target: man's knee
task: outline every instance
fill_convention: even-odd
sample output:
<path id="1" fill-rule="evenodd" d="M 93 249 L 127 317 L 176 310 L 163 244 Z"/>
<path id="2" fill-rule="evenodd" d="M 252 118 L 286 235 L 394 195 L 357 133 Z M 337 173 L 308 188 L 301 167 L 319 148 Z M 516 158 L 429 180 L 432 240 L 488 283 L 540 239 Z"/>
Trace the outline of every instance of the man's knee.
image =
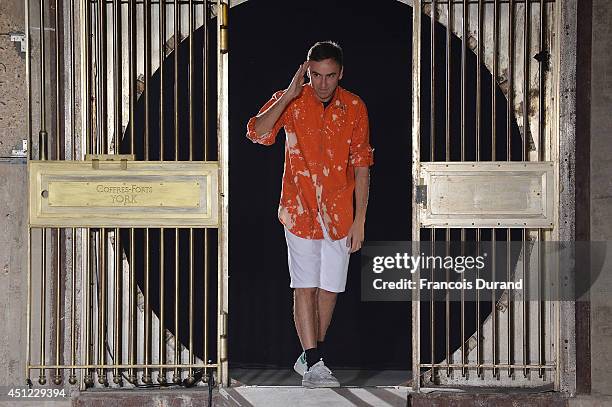
<path id="1" fill-rule="evenodd" d="M 303 298 L 310 297 L 314 298 L 316 295 L 318 288 L 314 287 L 309 287 L 305 288 L 294 288 L 294 294 L 296 298 Z"/>
<path id="2" fill-rule="evenodd" d="M 319 296 L 323 296 L 327 298 L 333 298 L 337 297 L 338 293 L 336 292 L 329 291 L 322 288 L 319 288 L 318 290 L 318 294 Z"/>

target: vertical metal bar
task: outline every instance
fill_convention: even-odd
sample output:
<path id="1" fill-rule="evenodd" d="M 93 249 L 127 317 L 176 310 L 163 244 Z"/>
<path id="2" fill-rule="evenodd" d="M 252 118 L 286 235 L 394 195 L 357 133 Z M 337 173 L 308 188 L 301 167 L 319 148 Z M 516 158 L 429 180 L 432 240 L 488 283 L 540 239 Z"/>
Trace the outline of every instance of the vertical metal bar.
<path id="1" fill-rule="evenodd" d="M 498 64 L 499 42 L 499 0 L 494 0 L 493 20 L 493 56 L 492 67 L 491 90 L 491 121 L 492 125 L 491 130 L 491 153 L 492 161 L 497 161 L 497 133 L 496 129 L 497 123 L 496 107 L 497 103 Z M 494 378 L 498 378 L 497 363 L 497 300 L 495 286 L 492 290 L 491 311 L 492 327 L 491 332 L 492 344 L 492 363 L 493 367 L 492 374 Z M 492 252 L 493 256 L 492 263 L 492 280 L 495 281 L 496 253 L 496 229 L 492 228 Z"/>
<path id="2" fill-rule="evenodd" d="M 76 338 L 75 334 L 76 310 L 76 253 L 77 255 L 76 247 L 76 228 L 72 228 L 71 238 L 72 237 L 71 257 L 72 261 L 71 268 L 71 318 L 70 316 L 71 324 L 70 328 L 71 358 L 71 365 L 75 366 L 76 360 Z M 77 383 L 75 368 L 70 369 L 69 383 L 73 385 Z M 72 14 L 71 17 L 71 32 L 74 33 L 73 26 Z M 72 1 L 71 8 L 74 8 L 74 1 Z M 74 80 L 71 85 L 74 85 Z M 71 119 L 74 120 L 74 115 Z M 73 142 L 74 144 L 74 137 Z M 74 152 L 73 157 L 74 159 Z"/>
<path id="3" fill-rule="evenodd" d="M 493 33 L 493 52 L 491 90 L 491 116 L 492 120 L 491 147 L 491 153 L 492 161 L 497 161 L 496 150 L 497 134 L 496 130 L 497 118 L 496 112 L 497 112 L 496 106 L 497 100 L 498 68 L 499 38 L 499 0 L 494 0 L 494 5 L 493 26 L 494 24 Z"/>
<path id="4" fill-rule="evenodd" d="M 94 150 L 92 149 L 93 141 L 93 132 L 91 120 L 92 118 L 92 105 L 91 100 L 93 91 L 92 88 L 92 73 L 93 75 L 91 48 L 92 44 L 91 31 L 91 5 L 89 1 L 83 1 L 82 5 L 84 17 L 84 32 L 81 38 L 84 49 L 84 60 L 82 70 L 84 73 L 82 76 L 85 82 L 84 85 L 83 103 L 85 125 L 85 133 L 83 136 L 85 139 L 85 153 L 90 153 Z"/>
<path id="5" fill-rule="evenodd" d="M 208 161 L 208 139 L 209 135 L 208 128 L 208 112 L 209 102 L 208 98 L 209 82 L 209 10 L 209 2 L 204 2 L 204 18 L 203 22 L 204 38 L 203 61 L 203 117 L 203 160 Z M 208 264 L 209 260 L 208 245 L 209 232 L 207 227 L 204 230 L 204 302 L 203 306 L 204 318 L 203 361 L 208 364 L 208 328 L 209 314 L 208 305 L 209 269 Z M 204 372 L 208 373 L 206 368 Z"/>
<path id="6" fill-rule="evenodd" d="M 98 58 L 97 62 L 98 68 L 98 93 L 97 97 L 98 103 L 98 108 L 96 114 L 99 119 L 98 132 L 100 139 L 98 143 L 100 149 L 103 153 L 107 152 L 108 141 L 106 103 L 106 90 L 107 82 L 106 78 L 107 74 L 106 68 L 107 62 L 107 44 L 106 26 L 107 22 L 106 13 L 106 0 L 97 0 L 99 8 L 98 13 Z"/>
<path id="7" fill-rule="evenodd" d="M 461 162 L 465 161 L 466 110 L 466 99 L 467 95 L 466 91 L 467 71 L 467 48 L 468 20 L 469 16 L 468 9 L 468 0 L 463 0 L 462 13 L 462 46 L 461 69 L 461 139 L 460 143 L 461 147 Z M 461 300 L 460 304 L 461 310 L 460 323 L 461 329 L 461 353 L 462 377 L 466 377 L 465 329 L 465 294 L 462 286 L 461 293 Z M 461 227 L 461 252 L 463 256 L 465 237 L 465 229 Z"/>
<path id="8" fill-rule="evenodd" d="M 542 161 L 545 156 L 544 150 L 545 146 L 544 137 L 544 114 L 545 104 L 544 100 L 545 96 L 544 88 L 545 84 L 545 71 L 544 58 L 540 58 L 539 63 L 539 75 L 538 98 L 539 103 L 538 116 L 538 161 Z M 538 303 L 537 307 L 538 311 L 538 363 L 541 367 L 544 363 L 543 344 L 542 306 L 541 300 L 542 288 L 541 275 L 543 272 L 542 262 L 540 262 L 538 269 Z M 545 37 L 545 18 L 546 6 L 544 0 L 540 0 L 539 28 L 540 26 L 539 52 L 544 55 L 546 38 Z M 538 231 L 538 242 L 542 242 L 542 238 L 543 234 L 541 228 Z M 539 368 L 539 377 L 543 379 L 545 370 Z M 543 248 L 540 245 L 540 250 Z"/>
<path id="9" fill-rule="evenodd" d="M 466 122 L 466 111 L 465 107 L 467 94 L 466 93 L 466 78 L 467 54 L 468 16 L 468 0 L 463 0 L 462 9 L 462 40 L 461 63 L 461 137 L 461 162 L 465 161 L 465 144 Z"/>
<path id="10" fill-rule="evenodd" d="M 145 160 L 149 160 L 149 145 L 150 127 L 149 129 L 150 121 L 150 108 L 149 104 L 150 96 L 149 88 L 151 64 L 151 30 L 150 26 L 151 18 L 151 0 L 144 0 L 144 24 L 143 28 L 144 32 L 144 94 L 145 116 L 144 132 L 145 152 L 144 150 Z"/>
<path id="11" fill-rule="evenodd" d="M 445 335 L 446 359 L 446 374 L 448 378 L 451 374 L 451 370 L 450 365 L 451 361 L 450 338 L 450 291 L 446 289 L 445 298 L 445 305 L 446 309 L 445 316 L 445 328 L 446 326 Z M 445 255 L 448 256 L 450 255 L 450 228 L 446 228 L 445 235 Z M 448 283 L 450 279 L 450 272 L 449 268 L 445 268 L 445 272 L 446 282 Z"/>
<path id="12" fill-rule="evenodd" d="M 188 59 L 188 88 L 189 110 L 189 161 L 193 161 L 193 141 L 194 127 L 193 115 L 194 111 L 193 106 L 193 75 L 194 71 L 193 66 L 194 62 L 193 51 L 193 30 L 194 20 L 193 0 L 189 0 L 188 21 L 188 38 L 189 42 Z M 193 290 L 194 286 L 193 282 L 194 278 L 193 261 L 193 228 L 189 228 L 189 233 L 189 363 L 194 364 L 193 333 Z M 188 379 L 190 383 L 194 383 L 193 370 L 190 366 L 189 370 Z"/>
<path id="13" fill-rule="evenodd" d="M 160 289 L 159 293 L 160 309 L 159 319 L 160 323 L 159 328 L 159 364 L 164 366 L 165 362 L 166 347 L 165 334 L 165 265 L 164 261 L 165 245 L 164 246 L 165 236 L 165 228 L 160 228 L 160 252 L 159 256 L 160 266 Z M 157 379 L 159 383 L 166 383 L 165 370 L 161 368 Z"/>
<path id="14" fill-rule="evenodd" d="M 56 228 L 55 239 L 56 237 L 56 256 L 55 273 L 56 271 L 55 280 L 55 319 L 54 323 L 55 327 L 55 364 L 60 366 L 61 340 L 61 335 L 62 331 L 61 326 L 60 312 L 61 306 L 61 286 L 62 282 L 61 277 L 61 233 L 60 228 Z M 62 383 L 62 376 L 59 368 L 55 368 L 54 384 L 59 385 Z"/>
<path id="15" fill-rule="evenodd" d="M 25 13 L 26 47 L 26 58 L 25 62 L 26 76 L 27 100 L 28 104 L 27 117 L 27 122 L 28 144 L 27 148 L 28 152 L 28 160 L 33 160 L 33 148 L 32 125 L 32 91 L 31 87 L 32 83 L 31 72 L 31 49 L 30 10 L 30 0 L 25 0 Z M 29 373 L 30 371 L 28 367 L 31 361 L 32 360 L 28 359 L 26 370 L 26 375 L 28 382 L 30 379 Z M 28 333 L 27 342 L 27 347 L 29 352 L 29 342 L 30 338 Z M 27 233 L 31 233 L 30 228 Z"/>
<path id="16" fill-rule="evenodd" d="M 56 120 L 55 121 L 56 125 L 55 134 L 55 160 L 61 160 L 62 135 L 61 131 L 62 129 L 61 125 L 64 120 L 60 120 L 61 114 L 61 103 L 62 99 L 61 86 L 61 57 L 62 55 L 60 43 L 60 22 L 59 15 L 61 6 L 59 0 L 55 0 L 54 24 L 55 24 L 54 30 L 55 44 L 55 88 L 56 92 L 55 109 Z M 59 242 L 58 244 L 58 251 L 59 249 Z"/>
<path id="17" fill-rule="evenodd" d="M 193 228 L 190 228 L 189 231 L 189 362 L 191 365 L 194 364 L 194 356 L 193 341 L 194 337 L 193 324 L 193 317 L 194 315 L 193 310 L 194 278 L 193 255 Z M 194 380 L 193 374 L 193 370 L 190 366 L 188 379 L 192 384 Z"/>
<path id="18" fill-rule="evenodd" d="M 75 55 L 75 43 L 74 38 L 75 34 L 74 19 L 74 0 L 71 0 L 69 12 L 70 26 L 70 60 L 71 64 L 70 73 L 70 145 L 72 149 L 71 158 L 77 160 L 76 151 L 76 129 L 75 122 L 76 118 L 75 111 L 76 106 L 75 99 L 75 94 L 76 80 L 75 69 L 77 65 Z M 71 270 L 71 279 L 72 283 L 70 289 L 71 296 L 70 299 L 70 364 L 74 366 L 76 363 L 76 334 L 75 330 L 76 326 L 75 322 L 76 316 L 76 258 L 77 254 L 76 245 L 76 241 L 77 237 L 76 228 L 72 228 L 72 250 L 71 255 L 72 259 Z M 67 382 L 73 385 L 77 384 L 76 370 L 72 368 Z"/>
<path id="19" fill-rule="evenodd" d="M 491 78 L 491 161 L 497 161 L 497 85 L 499 50 L 499 0 L 495 0 L 493 7 L 493 60 Z M 497 294 L 494 285 L 491 294 L 491 362 L 493 365 L 493 377 L 499 380 L 499 373 L 497 369 Z M 497 229 L 493 228 L 491 232 L 492 269 L 491 274 L 491 280 L 495 281 L 496 256 L 497 248 L 495 242 L 497 238 Z"/>
<path id="20" fill-rule="evenodd" d="M 529 105 L 530 101 L 529 96 L 530 71 L 529 67 L 530 51 L 530 10 L 529 3 L 525 2 L 523 6 L 524 7 L 523 44 L 524 49 L 523 58 L 523 106 L 523 126 L 522 149 L 522 161 L 528 161 L 528 143 L 527 141 L 529 133 Z"/>
<path id="21" fill-rule="evenodd" d="M 130 153 L 133 154 L 135 147 L 135 124 L 134 120 L 135 116 L 136 92 L 136 65 L 137 63 L 136 48 L 137 31 L 136 26 L 136 7 L 135 0 L 128 0 L 128 34 L 129 38 L 128 45 L 129 56 L 128 60 L 129 68 L 129 112 L 130 134 Z M 134 243 L 130 240 L 130 247 Z M 133 257 L 130 257 L 130 261 L 133 262 Z M 133 236 L 133 228 L 131 232 Z"/>
<path id="22" fill-rule="evenodd" d="M 523 287 L 522 309 L 522 353 L 523 365 L 526 366 L 528 362 L 528 339 L 529 333 L 527 295 L 529 280 L 528 275 L 528 265 L 529 258 L 527 254 L 526 239 L 526 228 L 521 228 L 522 236 L 522 246 L 521 250 L 523 258 L 522 266 L 523 272 L 523 277 L 525 283 Z M 528 373 L 528 369 L 524 367 L 523 372 L 524 377 L 527 377 Z"/>
<path id="23" fill-rule="evenodd" d="M 121 65 L 122 61 L 121 52 L 121 5 L 120 0 L 112 0 L 113 14 L 113 35 L 112 39 L 113 55 L 113 77 L 114 93 L 113 97 L 114 111 L 114 127 L 113 150 L 115 154 L 119 154 L 122 131 L 122 107 Z"/>
<path id="24" fill-rule="evenodd" d="M 135 115 L 136 93 L 136 68 L 137 62 L 136 49 L 137 45 L 136 8 L 135 0 L 128 0 L 128 58 L 129 72 L 128 76 L 129 88 L 129 112 L 130 142 L 130 153 L 134 155 L 135 147 Z M 135 362 L 135 353 L 134 349 L 136 341 L 135 318 L 135 297 L 136 293 L 135 272 L 135 243 L 134 228 L 130 228 L 129 235 L 129 262 L 128 325 L 128 363 L 133 366 Z M 130 368 L 128 374 L 128 381 L 131 383 L 137 383 L 137 375 L 135 369 Z"/>
<path id="25" fill-rule="evenodd" d="M 514 68 L 514 0 L 509 0 L 508 7 L 509 34 L 508 37 L 508 85 L 507 108 L 506 126 L 507 148 L 507 161 L 512 161 L 512 156 L 511 150 L 512 144 L 511 140 L 512 136 L 512 120 L 513 116 L 514 90 L 513 84 Z M 510 366 L 513 362 L 512 352 L 513 348 L 514 334 L 512 329 L 513 307 L 511 295 L 511 291 L 507 290 L 508 304 L 507 330 L 508 340 L 508 377 L 512 377 L 514 371 Z M 507 238 L 506 243 L 507 247 L 507 281 L 511 281 L 510 258 L 511 228 L 506 228 Z"/>
<path id="26" fill-rule="evenodd" d="M 178 161 L 178 150 L 179 128 L 179 110 L 178 106 L 179 102 L 179 56 L 180 34 L 180 6 L 178 0 L 174 0 L 174 141 L 175 161 Z"/>
<path id="27" fill-rule="evenodd" d="M 129 303 L 128 332 L 128 356 L 129 364 L 133 366 L 135 363 L 135 354 L 134 349 L 136 341 L 135 318 L 135 299 L 136 293 L 135 270 L 135 266 L 136 262 L 135 257 L 135 243 L 134 228 L 130 228 L 130 237 L 129 241 L 130 249 L 129 280 L 129 292 L 128 299 Z M 137 376 L 134 369 L 130 367 L 128 379 L 133 384 L 137 382 Z M 133 122 L 131 122 L 131 126 L 133 126 Z"/>
<path id="28" fill-rule="evenodd" d="M 145 160 L 149 160 L 150 118 L 150 108 L 149 104 L 150 96 L 149 88 L 151 64 L 151 0 L 144 0 L 144 87 L 145 97 L 144 101 L 145 107 L 145 129 L 144 133 L 145 149 L 144 154 Z M 151 327 L 150 290 L 150 252 L 149 229 L 145 227 L 145 289 L 144 298 L 145 304 L 144 327 L 144 362 L 145 366 L 142 381 L 146 384 L 152 383 L 150 372 L 147 365 L 150 363 L 151 339 Z"/>
<path id="29" fill-rule="evenodd" d="M 508 377 L 513 377 L 513 370 L 511 366 L 514 360 L 513 355 L 513 343 L 514 339 L 513 322 L 513 303 L 512 292 L 509 288 L 507 291 L 507 327 L 508 343 L 507 347 L 508 357 Z M 506 248 L 506 263 L 507 281 L 512 281 L 511 270 L 511 229 L 507 227 Z"/>
<path id="30" fill-rule="evenodd" d="M 113 362 L 117 365 L 122 364 L 121 328 L 121 312 L 122 306 L 121 302 L 122 282 L 122 267 L 121 244 L 120 229 L 115 227 L 114 250 L 114 304 L 114 316 L 113 320 L 114 324 L 113 330 L 114 336 L 114 353 Z M 121 372 L 117 367 L 113 372 L 113 382 L 117 384 L 121 383 Z"/>
<path id="31" fill-rule="evenodd" d="M 431 370 L 430 381 L 435 382 L 435 337 L 435 303 L 434 298 L 435 292 L 432 287 L 430 295 L 431 295 L 430 304 L 430 348 Z M 431 255 L 435 257 L 435 249 L 436 231 L 435 227 L 430 228 L 431 250 Z M 435 276 L 435 264 L 430 271 L 430 278 L 433 283 Z M 434 52 L 433 45 L 432 48 L 432 53 Z M 433 139 L 432 144 L 433 146 Z"/>
<path id="32" fill-rule="evenodd" d="M 436 126 L 435 115 L 435 46 L 436 0 L 432 0 L 430 12 L 431 16 L 430 33 L 430 39 L 431 43 L 430 48 L 430 161 L 435 161 Z M 434 292 L 432 288 L 430 303 L 430 344 L 431 374 L 430 379 L 433 383 L 435 379 L 435 311 Z M 435 228 L 430 228 L 430 233 L 431 247 L 433 256 L 435 251 Z M 434 279 L 435 266 L 431 268 L 431 279 Z"/>
<path id="33" fill-rule="evenodd" d="M 100 139 L 99 135 L 101 130 L 101 113 L 100 108 L 101 94 L 100 96 L 101 79 L 97 71 L 101 71 L 100 64 L 101 64 L 100 49 L 100 37 L 101 37 L 99 17 L 101 0 L 96 0 L 96 1 L 93 7 L 92 19 L 93 29 L 92 42 L 94 57 L 92 57 L 92 65 L 95 60 L 95 64 L 92 68 L 92 84 L 94 84 L 95 92 L 95 109 L 91 110 L 95 112 L 95 125 L 93 130 L 92 128 L 92 151 L 95 153 L 100 153 L 99 146 Z"/>
<path id="34" fill-rule="evenodd" d="M 477 51 L 476 84 L 476 162 L 481 160 L 480 144 L 481 138 L 481 122 L 482 108 L 481 93 L 482 85 L 481 72 L 483 45 L 483 31 L 484 27 L 483 23 L 484 5 L 483 0 L 478 0 L 477 10 L 478 30 L 477 36 L 478 38 Z M 476 373 L 479 378 L 482 372 L 481 367 L 481 338 L 480 297 L 480 290 L 476 290 L 476 353 Z M 480 252 L 481 229 L 477 227 L 476 234 L 476 238 L 478 253 Z M 480 269 L 476 269 L 477 278 L 481 278 L 479 274 Z"/>
<path id="35" fill-rule="evenodd" d="M 509 32 L 508 39 L 508 84 L 507 107 L 506 123 L 507 161 L 512 161 L 511 147 L 512 125 L 513 114 L 514 92 L 513 75 L 514 77 L 514 4 L 514 0 L 509 0 L 508 7 Z"/>
<path id="36" fill-rule="evenodd" d="M 56 93 L 55 108 L 56 121 L 55 138 L 55 159 L 60 161 L 62 146 L 62 128 L 61 124 L 64 120 L 60 120 L 62 95 L 61 90 L 61 57 L 62 55 L 60 43 L 60 4 L 59 0 L 55 0 L 54 24 L 55 50 L 55 87 Z M 57 227 L 55 233 L 56 244 L 55 285 L 55 319 L 54 323 L 55 327 L 55 364 L 60 366 L 60 348 L 61 334 L 60 316 L 61 300 L 61 254 L 62 250 L 61 237 L 61 231 Z M 62 376 L 59 369 L 55 368 L 55 375 L 53 380 L 56 385 L 62 384 Z M 44 30 L 43 26 L 40 30 Z M 45 104 L 45 101 L 40 102 Z"/>
<path id="37" fill-rule="evenodd" d="M 494 286 L 491 292 L 491 308 L 492 327 L 491 331 L 492 345 L 492 362 L 493 368 L 492 372 L 493 378 L 499 378 L 497 367 L 497 305 L 496 290 Z M 497 230 L 494 227 L 492 230 L 492 244 L 491 248 L 492 254 L 492 281 L 495 282 L 496 280 L 496 233 Z"/>
<path id="38" fill-rule="evenodd" d="M 179 135 L 179 61 L 180 31 L 180 6 L 178 0 L 174 0 L 174 72 L 174 160 L 178 162 L 179 156 L 179 149 L 178 145 Z M 174 262 L 175 266 L 174 275 L 174 333 L 175 337 L 174 364 L 180 364 L 180 351 L 181 345 L 179 331 L 179 297 L 180 293 L 179 288 L 179 244 L 180 238 L 179 229 L 175 228 L 175 239 Z M 182 371 L 176 366 L 173 373 L 173 382 L 178 383 L 181 381 Z"/>
<path id="39" fill-rule="evenodd" d="M 84 308 L 85 318 L 85 365 L 90 365 L 91 347 L 91 291 L 91 272 L 92 268 L 91 257 L 91 237 L 90 228 L 85 229 L 87 243 L 85 248 L 86 250 L 86 257 L 87 261 L 85 279 L 85 304 Z M 86 368 L 85 373 L 84 382 L 87 386 L 91 386 L 93 383 L 93 377 L 89 368 Z"/>
<path id="40" fill-rule="evenodd" d="M 144 384 L 149 384 L 152 382 L 150 372 L 148 366 L 150 364 L 151 338 L 151 318 L 150 295 L 150 243 L 149 228 L 145 228 L 145 255 L 144 259 L 145 263 L 144 288 L 144 334 L 145 338 L 144 345 L 144 362 L 145 366 L 142 380 Z"/>
<path id="41" fill-rule="evenodd" d="M 446 98 L 445 121 L 445 160 L 450 162 L 450 147 L 451 109 L 451 43 L 453 36 L 452 30 L 453 28 L 453 14 L 454 6 L 450 0 L 448 0 L 448 18 L 446 32 L 446 83 Z M 445 316 L 445 325 L 446 365 L 446 374 L 448 378 L 451 374 L 450 361 L 451 357 L 450 342 L 450 293 L 447 289 L 445 297 L 445 305 L 446 309 Z M 446 228 L 445 238 L 446 254 L 448 257 L 449 253 L 450 229 Z M 448 282 L 450 278 L 450 272 L 447 268 L 445 272 L 446 281 Z"/>
<path id="42" fill-rule="evenodd" d="M 435 161 L 435 152 L 436 130 L 435 103 L 435 65 L 436 61 L 435 56 L 435 42 L 436 38 L 435 33 L 436 15 L 436 0 L 432 0 L 431 7 L 431 14 L 430 37 L 431 44 L 430 49 L 430 122 L 430 161 Z"/>
<path id="43" fill-rule="evenodd" d="M 193 161 L 193 70 L 194 72 L 193 65 L 194 60 L 193 57 L 193 20 L 194 16 L 193 9 L 193 0 L 189 0 L 188 21 L 188 39 L 189 43 L 188 58 L 188 88 L 189 110 L 189 161 Z M 190 347 L 190 352 L 193 351 Z"/>
<path id="44" fill-rule="evenodd" d="M 462 377 L 466 377 L 466 366 L 465 335 L 466 330 L 465 323 L 465 291 L 462 285 L 460 300 L 460 313 L 461 311 L 460 319 L 461 341 L 461 363 Z M 461 251 L 461 256 L 463 256 L 465 251 L 465 244 L 466 238 L 465 229 L 461 227 L 461 241 L 460 245 Z"/>
<path id="45" fill-rule="evenodd" d="M 45 358 L 46 318 L 46 279 L 47 281 L 46 272 L 46 228 L 41 228 L 41 235 L 42 248 L 41 257 L 41 271 L 40 312 L 40 363 L 42 367 L 46 364 Z M 40 369 L 39 382 L 42 385 L 46 384 L 45 368 Z"/>
<path id="46" fill-rule="evenodd" d="M 412 67 L 412 81 L 413 85 L 412 100 L 412 163 L 413 167 L 412 172 L 413 189 L 412 222 L 412 241 L 420 241 L 420 226 L 418 220 L 418 213 L 417 206 L 414 201 L 416 194 L 416 186 L 419 182 L 418 169 L 420 158 L 420 88 L 421 62 L 421 34 L 422 4 L 421 0 L 414 0 L 413 23 L 413 29 L 412 40 L 413 44 Z M 420 358 L 420 300 L 419 289 L 415 293 L 415 297 L 412 302 L 412 349 L 413 381 L 412 387 L 414 391 L 419 391 L 421 385 L 420 376 L 421 363 Z M 413 275 L 416 282 L 420 277 L 420 272 L 418 269 Z"/>
<path id="47" fill-rule="evenodd" d="M 107 332 L 106 328 L 107 312 L 107 234 L 105 228 L 101 228 L 99 234 L 99 239 L 100 243 L 99 252 L 100 259 L 99 263 L 98 284 L 98 288 L 100 295 L 98 305 L 98 364 L 102 365 L 106 364 L 106 350 L 105 346 L 107 342 Z M 106 368 L 100 368 L 98 371 L 98 382 L 103 385 L 107 385 Z"/>
<path id="48" fill-rule="evenodd" d="M 32 229 L 28 226 L 28 244 L 27 251 L 28 249 L 27 268 L 27 286 L 28 292 L 27 307 L 26 311 L 27 315 L 27 324 L 26 347 L 26 366 L 25 373 L 27 385 L 31 385 L 31 372 L 30 368 L 31 364 L 31 350 L 32 314 L 31 309 L 32 311 Z M 29 1 L 26 1 L 26 17 L 29 12 Z M 31 97 L 31 92 L 28 87 L 28 92 Z M 26 22 L 27 29 L 29 30 L 29 26 Z M 27 58 L 30 58 L 29 52 Z M 31 149 L 30 146 L 27 148 Z"/>
<path id="49" fill-rule="evenodd" d="M 217 0 L 218 11 L 217 26 L 218 50 L 217 55 L 218 115 L 217 123 L 219 123 L 218 140 L 219 161 L 221 165 L 220 188 L 220 207 L 219 216 L 221 227 L 219 231 L 218 258 L 218 311 L 219 319 L 218 323 L 217 372 L 220 385 L 229 386 L 229 381 L 227 351 L 227 319 L 229 311 L 228 296 L 228 281 L 229 259 L 228 255 L 229 245 L 228 229 L 229 225 L 229 214 L 227 209 L 229 205 L 229 133 L 228 90 L 229 82 L 228 69 L 229 65 L 228 44 L 228 24 L 229 2 Z"/>
<path id="50" fill-rule="evenodd" d="M 528 149 L 529 121 L 529 108 L 530 100 L 529 96 L 530 80 L 530 71 L 529 67 L 530 59 L 530 6 L 527 0 L 523 6 L 524 10 L 523 39 L 524 43 L 523 64 L 523 114 L 522 161 L 529 161 Z M 527 365 L 528 361 L 528 338 L 529 334 L 528 315 L 529 309 L 527 300 L 528 280 L 526 272 L 528 269 L 528 259 L 525 242 L 527 230 L 523 227 L 522 232 L 523 272 L 523 276 L 525 279 L 525 285 L 523 291 L 522 311 L 523 317 L 522 347 L 523 365 Z M 525 378 L 528 374 L 528 369 L 524 367 L 523 372 Z"/>
<path id="51" fill-rule="evenodd" d="M 165 48 L 166 28 L 166 15 L 165 0 L 159 0 L 159 58 L 160 64 L 159 68 L 160 86 L 160 98 L 159 107 L 160 111 L 159 115 L 160 155 L 159 160 L 164 161 L 164 125 L 165 121 L 164 96 L 164 85 L 165 81 L 164 72 Z"/>
<path id="52" fill-rule="evenodd" d="M 537 240 L 535 243 L 535 249 L 537 252 L 536 256 L 537 262 L 537 267 L 535 268 L 537 284 L 536 285 L 536 296 L 535 294 L 537 313 L 537 341 L 538 363 L 539 367 L 543 365 L 542 350 L 542 339 L 541 314 L 541 304 L 540 300 L 541 296 L 541 274 L 543 269 L 541 260 L 542 240 L 542 229 L 537 229 Z M 539 368 L 538 371 L 538 377 L 542 378 L 543 369 Z"/>
<path id="53" fill-rule="evenodd" d="M 160 155 L 159 157 L 160 161 L 164 161 L 164 129 L 165 123 L 164 118 L 165 114 L 164 103 L 164 91 L 165 81 L 164 70 L 166 31 L 166 7 L 165 0 L 160 0 L 159 7 L 159 57 L 160 65 L 159 69 L 160 73 L 160 96 L 159 133 L 160 137 L 159 141 Z M 160 322 L 159 329 L 159 362 L 162 366 L 165 362 L 166 349 L 165 332 L 165 277 L 164 272 L 165 268 L 164 259 L 164 243 L 165 237 L 164 228 L 160 228 L 160 313 L 159 318 Z M 165 371 L 162 367 L 156 380 L 160 383 L 166 383 Z"/>
<path id="54" fill-rule="evenodd" d="M 482 87 L 481 72 L 483 45 L 483 23 L 484 5 L 483 0 L 478 0 L 477 11 L 478 32 L 477 33 L 477 50 L 476 54 L 477 58 L 476 67 L 476 125 L 475 123 L 476 131 L 475 137 L 476 155 L 476 161 L 480 161 L 481 124 L 481 115 L 482 117 L 481 107 L 482 103 L 481 98 L 481 89 Z"/>
<path id="55" fill-rule="evenodd" d="M 115 111 L 114 109 L 115 128 L 113 142 L 113 152 L 119 155 L 120 149 L 121 136 L 123 133 L 121 105 L 122 105 L 121 66 L 122 61 L 121 54 L 121 4 L 120 0 L 113 0 L 113 83 L 115 86 L 113 98 Z M 115 275 L 114 279 L 115 285 L 114 289 L 115 293 L 114 306 L 113 330 L 114 336 L 113 341 L 113 345 L 114 352 L 113 361 L 116 365 L 121 364 L 122 360 L 121 343 L 121 303 L 122 294 L 121 289 L 123 280 L 122 277 L 121 240 L 120 229 L 115 227 L 115 260 L 114 269 Z M 121 374 L 118 368 L 113 371 L 113 382 L 117 384 L 121 383 Z M 129 123 L 133 128 L 133 122 Z"/>
<path id="56" fill-rule="evenodd" d="M 546 7 L 545 0 L 540 0 L 539 27 L 540 27 L 539 46 L 539 51 L 542 56 L 539 60 L 539 64 L 538 64 L 540 75 L 539 75 L 538 98 L 539 103 L 538 116 L 538 130 L 539 134 L 538 141 L 538 161 L 543 161 L 545 157 L 544 127 L 545 125 L 544 121 L 545 115 L 544 116 L 545 108 L 545 93 L 544 89 L 545 85 L 546 67 L 546 59 L 543 54 L 546 53 L 546 29 L 545 25 L 546 17 Z"/>
<path id="57" fill-rule="evenodd" d="M 45 58 L 46 51 L 44 34 L 45 32 L 45 21 L 44 17 L 45 11 L 45 0 L 40 0 L 40 31 L 39 35 L 40 41 L 40 118 L 39 141 L 39 160 L 47 160 L 47 144 L 48 138 L 46 130 L 46 90 L 45 85 L 46 81 Z M 41 233 L 45 234 L 44 228 Z"/>
<path id="58" fill-rule="evenodd" d="M 179 296 L 180 292 L 179 289 L 179 229 L 175 228 L 175 239 L 174 262 L 175 266 L 174 275 L 175 279 L 174 286 L 174 325 L 175 337 L 174 362 L 176 366 L 180 363 L 180 347 L 181 347 L 179 331 Z M 178 367 L 175 367 L 173 375 L 173 382 L 177 383 L 181 381 L 181 372 Z M 176 81 L 174 86 L 177 86 Z"/>

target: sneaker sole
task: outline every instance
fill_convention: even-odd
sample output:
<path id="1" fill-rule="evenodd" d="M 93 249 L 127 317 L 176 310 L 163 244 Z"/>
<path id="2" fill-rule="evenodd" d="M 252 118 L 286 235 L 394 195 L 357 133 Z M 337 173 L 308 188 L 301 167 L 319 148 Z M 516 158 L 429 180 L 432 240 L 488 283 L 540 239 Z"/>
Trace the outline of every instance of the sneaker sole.
<path id="1" fill-rule="evenodd" d="M 340 387 L 340 383 L 317 383 L 302 381 L 302 386 L 308 388 L 335 388 Z"/>

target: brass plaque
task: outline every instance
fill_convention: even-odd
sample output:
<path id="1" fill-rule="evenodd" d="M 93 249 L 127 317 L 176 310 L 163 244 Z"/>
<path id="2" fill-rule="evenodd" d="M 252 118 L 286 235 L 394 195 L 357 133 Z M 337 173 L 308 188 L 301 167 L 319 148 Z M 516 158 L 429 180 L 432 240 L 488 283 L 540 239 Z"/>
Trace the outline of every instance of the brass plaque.
<path id="1" fill-rule="evenodd" d="M 58 207 L 119 207 L 123 206 L 140 207 L 159 207 L 157 206 L 184 208 L 195 208 L 200 205 L 199 182 L 195 181 L 189 182 L 119 182 L 115 181 L 105 182 L 59 181 L 48 183 L 48 205 Z"/>
<path id="2" fill-rule="evenodd" d="M 30 226 L 35 227 L 218 227 L 218 162 L 171 162 L 127 161 L 113 161 L 30 161 L 28 165 L 30 188 Z"/>

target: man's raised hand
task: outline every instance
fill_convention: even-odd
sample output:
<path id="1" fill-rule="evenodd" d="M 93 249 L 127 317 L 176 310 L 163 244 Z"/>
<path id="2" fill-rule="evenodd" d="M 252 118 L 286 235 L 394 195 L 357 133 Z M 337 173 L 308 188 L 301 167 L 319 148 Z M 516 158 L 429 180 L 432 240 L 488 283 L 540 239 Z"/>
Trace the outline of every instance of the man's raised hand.
<path id="1" fill-rule="evenodd" d="M 302 87 L 304 83 L 304 76 L 307 70 L 309 65 L 308 61 L 301 64 L 294 76 L 289 86 L 285 91 L 285 95 L 288 101 L 292 100 L 300 95 L 302 90 Z"/>

